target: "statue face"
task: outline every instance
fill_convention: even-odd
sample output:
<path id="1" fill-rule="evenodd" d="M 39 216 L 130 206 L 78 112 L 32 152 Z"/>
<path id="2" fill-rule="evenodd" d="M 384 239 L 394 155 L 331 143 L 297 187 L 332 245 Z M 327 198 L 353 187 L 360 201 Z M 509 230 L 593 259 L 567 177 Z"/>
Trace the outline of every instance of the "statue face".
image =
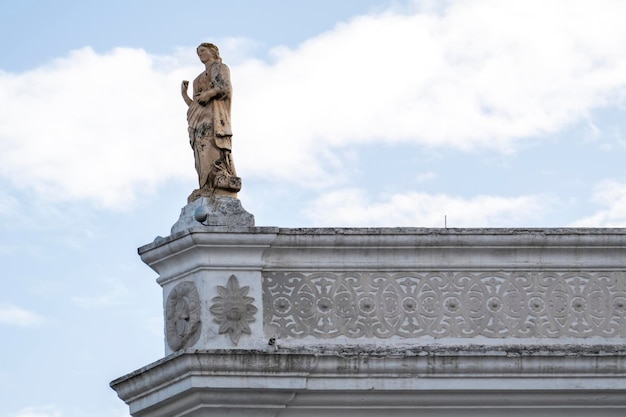
<path id="1" fill-rule="evenodd" d="M 213 53 L 210 49 L 203 46 L 201 46 L 197 49 L 197 53 L 202 63 L 206 63 L 215 59 Z"/>

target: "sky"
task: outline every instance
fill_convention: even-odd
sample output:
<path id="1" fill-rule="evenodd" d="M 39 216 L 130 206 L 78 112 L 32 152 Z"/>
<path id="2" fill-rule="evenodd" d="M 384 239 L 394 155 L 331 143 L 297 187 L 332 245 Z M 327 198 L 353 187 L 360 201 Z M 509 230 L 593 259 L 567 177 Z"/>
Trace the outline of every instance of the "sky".
<path id="1" fill-rule="evenodd" d="M 244 208 L 255 216 L 257 226 L 302 227 L 626 227 L 626 24 L 626 2 L 621 0 L 429 1 L 354 0 L 104 1 L 0 1 L 0 359 L 0 417 L 128 417 L 128 408 L 107 385 L 110 381 L 163 357 L 162 294 L 154 273 L 139 258 L 135 249 L 169 233 L 197 180 L 187 136 L 186 107 L 180 95 L 181 80 L 192 80 L 204 69 L 194 51 L 201 41 L 218 44 L 224 62 L 230 67 L 233 86 L 233 155 L 244 184 L 239 196 Z"/>

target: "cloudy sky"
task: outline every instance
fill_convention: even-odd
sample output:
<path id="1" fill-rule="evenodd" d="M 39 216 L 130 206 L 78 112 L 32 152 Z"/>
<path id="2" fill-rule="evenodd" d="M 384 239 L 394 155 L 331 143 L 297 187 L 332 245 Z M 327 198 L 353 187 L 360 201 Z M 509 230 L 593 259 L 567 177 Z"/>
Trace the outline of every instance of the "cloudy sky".
<path id="1" fill-rule="evenodd" d="M 180 95 L 180 80 L 192 80 L 203 68 L 195 54 L 195 45 L 207 41 L 216 43 L 230 69 L 234 88 L 233 116 L 234 155 L 244 186 L 239 198 L 260 226 L 575 227 L 626 227 L 626 33 L 624 1 L 527 0 L 419 1 L 353 0 L 106 1 L 24 0 L 0 4 L 0 308 L 0 417 L 81 417 L 128 416 L 127 409 L 108 386 L 109 381 L 163 357 L 161 291 L 154 273 L 137 258 L 136 248 L 168 234 L 196 181 L 186 130 L 186 107 Z"/>

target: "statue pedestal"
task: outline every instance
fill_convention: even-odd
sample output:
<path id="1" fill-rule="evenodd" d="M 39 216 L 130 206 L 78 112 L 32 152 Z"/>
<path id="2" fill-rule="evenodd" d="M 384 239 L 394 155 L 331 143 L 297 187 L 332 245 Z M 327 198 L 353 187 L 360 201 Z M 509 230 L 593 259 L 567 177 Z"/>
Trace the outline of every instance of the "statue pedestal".
<path id="1" fill-rule="evenodd" d="M 181 209 L 181 213 L 177 222 L 171 227 L 171 235 L 193 227 L 202 226 L 254 227 L 254 216 L 243 208 L 239 199 L 225 196 L 215 196 L 213 197 L 200 197 L 191 202 Z"/>
<path id="2" fill-rule="evenodd" d="M 165 358 L 112 382 L 112 386 L 129 405 L 133 416 L 151 417 L 180 416 L 381 416 L 441 416 L 502 416 L 622 416 L 626 408 L 626 229 L 466 229 L 366 228 L 283 229 L 266 227 L 204 226 L 184 227 L 179 225 L 171 236 L 138 249 L 143 261 L 159 274 L 158 282 L 163 288 L 165 313 Z M 190 207 L 185 218 L 197 209 Z"/>

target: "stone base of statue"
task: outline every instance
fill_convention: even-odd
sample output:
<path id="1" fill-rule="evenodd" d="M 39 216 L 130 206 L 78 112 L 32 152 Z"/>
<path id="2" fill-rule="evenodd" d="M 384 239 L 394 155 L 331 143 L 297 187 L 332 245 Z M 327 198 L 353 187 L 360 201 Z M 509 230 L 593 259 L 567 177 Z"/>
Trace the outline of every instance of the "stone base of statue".
<path id="1" fill-rule="evenodd" d="M 195 200 L 202 197 L 211 198 L 215 196 L 225 196 L 235 198 L 237 197 L 237 192 L 241 191 L 242 181 L 240 177 L 230 176 L 220 176 L 215 178 L 213 186 L 206 186 L 193 191 L 188 198 L 188 203 L 191 203 Z"/>
<path id="2" fill-rule="evenodd" d="M 171 228 L 171 235 L 193 227 L 204 226 L 253 227 L 255 224 L 254 215 L 248 212 L 243 208 L 240 200 L 232 197 L 219 195 L 214 195 L 210 197 L 199 197 L 194 200 L 181 209 L 181 213 L 179 219 Z"/>

